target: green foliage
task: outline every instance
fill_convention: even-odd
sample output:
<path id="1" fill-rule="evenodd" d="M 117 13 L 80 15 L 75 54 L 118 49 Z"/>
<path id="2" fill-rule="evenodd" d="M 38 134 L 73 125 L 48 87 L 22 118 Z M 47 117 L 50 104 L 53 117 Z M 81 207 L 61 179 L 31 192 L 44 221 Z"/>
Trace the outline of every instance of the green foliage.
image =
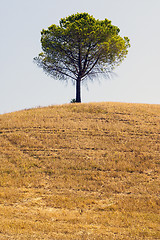
<path id="1" fill-rule="evenodd" d="M 70 103 L 75 103 L 76 101 L 76 99 L 72 98 L 74 99 L 71 99 Z"/>
<path id="2" fill-rule="evenodd" d="M 41 42 L 43 51 L 38 57 L 34 58 L 35 62 L 49 75 L 55 78 L 67 80 L 69 78 L 76 82 L 81 81 L 87 78 L 91 78 L 92 79 L 96 77 L 100 74 L 107 76 L 113 71 L 114 67 L 118 65 L 123 61 L 127 54 L 130 46 L 128 37 L 123 38 L 119 35 L 120 29 L 117 27 L 112 25 L 108 19 L 100 20 L 96 19 L 87 13 L 77 13 L 60 20 L 59 25 L 52 24 L 47 30 L 41 30 Z"/>

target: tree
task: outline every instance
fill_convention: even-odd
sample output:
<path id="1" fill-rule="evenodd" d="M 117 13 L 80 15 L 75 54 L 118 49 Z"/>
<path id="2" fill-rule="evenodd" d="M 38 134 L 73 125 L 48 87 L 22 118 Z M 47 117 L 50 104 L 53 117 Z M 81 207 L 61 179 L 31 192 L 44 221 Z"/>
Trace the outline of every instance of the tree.
<path id="1" fill-rule="evenodd" d="M 123 61 L 127 54 L 130 46 L 128 37 L 123 38 L 119 35 L 120 29 L 117 27 L 112 25 L 108 19 L 102 20 L 97 20 L 92 16 L 87 13 L 78 13 L 61 19 L 58 26 L 54 24 L 52 25 L 46 30 L 41 30 L 41 43 L 43 52 L 39 54 L 39 56 L 33 59 L 39 67 L 42 67 L 46 74 L 60 80 L 66 80 L 71 79 L 76 85 L 76 102 L 81 102 L 81 82 L 88 78 L 93 79 L 97 77 L 100 74 L 108 77 L 115 67 Z"/>

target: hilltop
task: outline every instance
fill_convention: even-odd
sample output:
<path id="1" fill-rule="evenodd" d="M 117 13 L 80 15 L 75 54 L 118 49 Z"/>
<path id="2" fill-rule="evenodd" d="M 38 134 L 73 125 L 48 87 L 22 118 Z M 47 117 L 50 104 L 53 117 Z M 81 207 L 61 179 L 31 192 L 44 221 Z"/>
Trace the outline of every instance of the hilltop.
<path id="1" fill-rule="evenodd" d="M 113 103 L 101 103 L 79 104 L 73 103 L 64 105 L 33 109 L 0 115 L 0 239 L 73 239 L 94 239 L 98 240 L 105 239 L 160 239 L 160 233 L 159 229 L 160 219 L 159 215 L 160 205 L 159 191 L 160 177 L 160 105 Z"/>

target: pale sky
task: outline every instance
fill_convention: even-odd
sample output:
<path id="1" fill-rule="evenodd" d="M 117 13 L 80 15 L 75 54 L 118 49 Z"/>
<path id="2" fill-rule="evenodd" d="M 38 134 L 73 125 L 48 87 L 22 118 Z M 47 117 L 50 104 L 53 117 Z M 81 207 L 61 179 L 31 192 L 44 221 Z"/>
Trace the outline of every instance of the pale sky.
<path id="1" fill-rule="evenodd" d="M 112 21 L 112 24 L 118 26 L 121 30 L 120 35 L 129 37 L 131 45 L 128 56 L 122 64 L 115 70 L 116 74 L 113 79 L 95 81 L 92 83 L 88 82 L 88 90 L 84 84 L 82 87 L 82 102 L 119 102 L 142 103 L 160 104 L 160 78 L 159 74 L 160 36 L 160 0 L 63 0 L 0 0 L 0 86 L 1 90 L 0 97 L 0 114 L 41 106 L 69 103 L 71 99 L 75 98 L 75 87 L 68 80 L 68 84 L 53 79 L 53 78 L 46 76 L 42 69 L 38 68 L 33 62 L 33 58 L 41 52 L 40 33 L 43 28 L 46 29 L 53 24 L 59 24 L 59 19 L 78 12 L 86 12 L 101 20 L 106 18 Z"/>

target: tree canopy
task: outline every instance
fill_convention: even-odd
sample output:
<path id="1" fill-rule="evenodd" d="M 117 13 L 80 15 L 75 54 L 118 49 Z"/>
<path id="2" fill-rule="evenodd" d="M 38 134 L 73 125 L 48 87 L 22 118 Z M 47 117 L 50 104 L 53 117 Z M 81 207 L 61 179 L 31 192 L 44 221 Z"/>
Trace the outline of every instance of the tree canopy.
<path id="1" fill-rule="evenodd" d="M 120 29 L 116 26 L 112 25 L 110 20 L 106 19 L 102 20 L 96 19 L 87 13 L 77 13 L 60 20 L 58 25 L 53 24 L 46 30 L 41 30 L 41 43 L 43 52 L 39 54 L 39 56 L 34 59 L 38 66 L 42 67 L 45 73 L 56 79 L 62 80 L 66 80 L 70 79 L 76 83 L 76 102 L 81 102 L 81 95 L 80 90 L 82 81 L 89 78 L 94 79 L 100 74 L 104 76 L 109 76 L 113 69 L 123 61 L 128 53 L 128 49 L 130 46 L 128 37 L 123 38 L 119 35 Z"/>

